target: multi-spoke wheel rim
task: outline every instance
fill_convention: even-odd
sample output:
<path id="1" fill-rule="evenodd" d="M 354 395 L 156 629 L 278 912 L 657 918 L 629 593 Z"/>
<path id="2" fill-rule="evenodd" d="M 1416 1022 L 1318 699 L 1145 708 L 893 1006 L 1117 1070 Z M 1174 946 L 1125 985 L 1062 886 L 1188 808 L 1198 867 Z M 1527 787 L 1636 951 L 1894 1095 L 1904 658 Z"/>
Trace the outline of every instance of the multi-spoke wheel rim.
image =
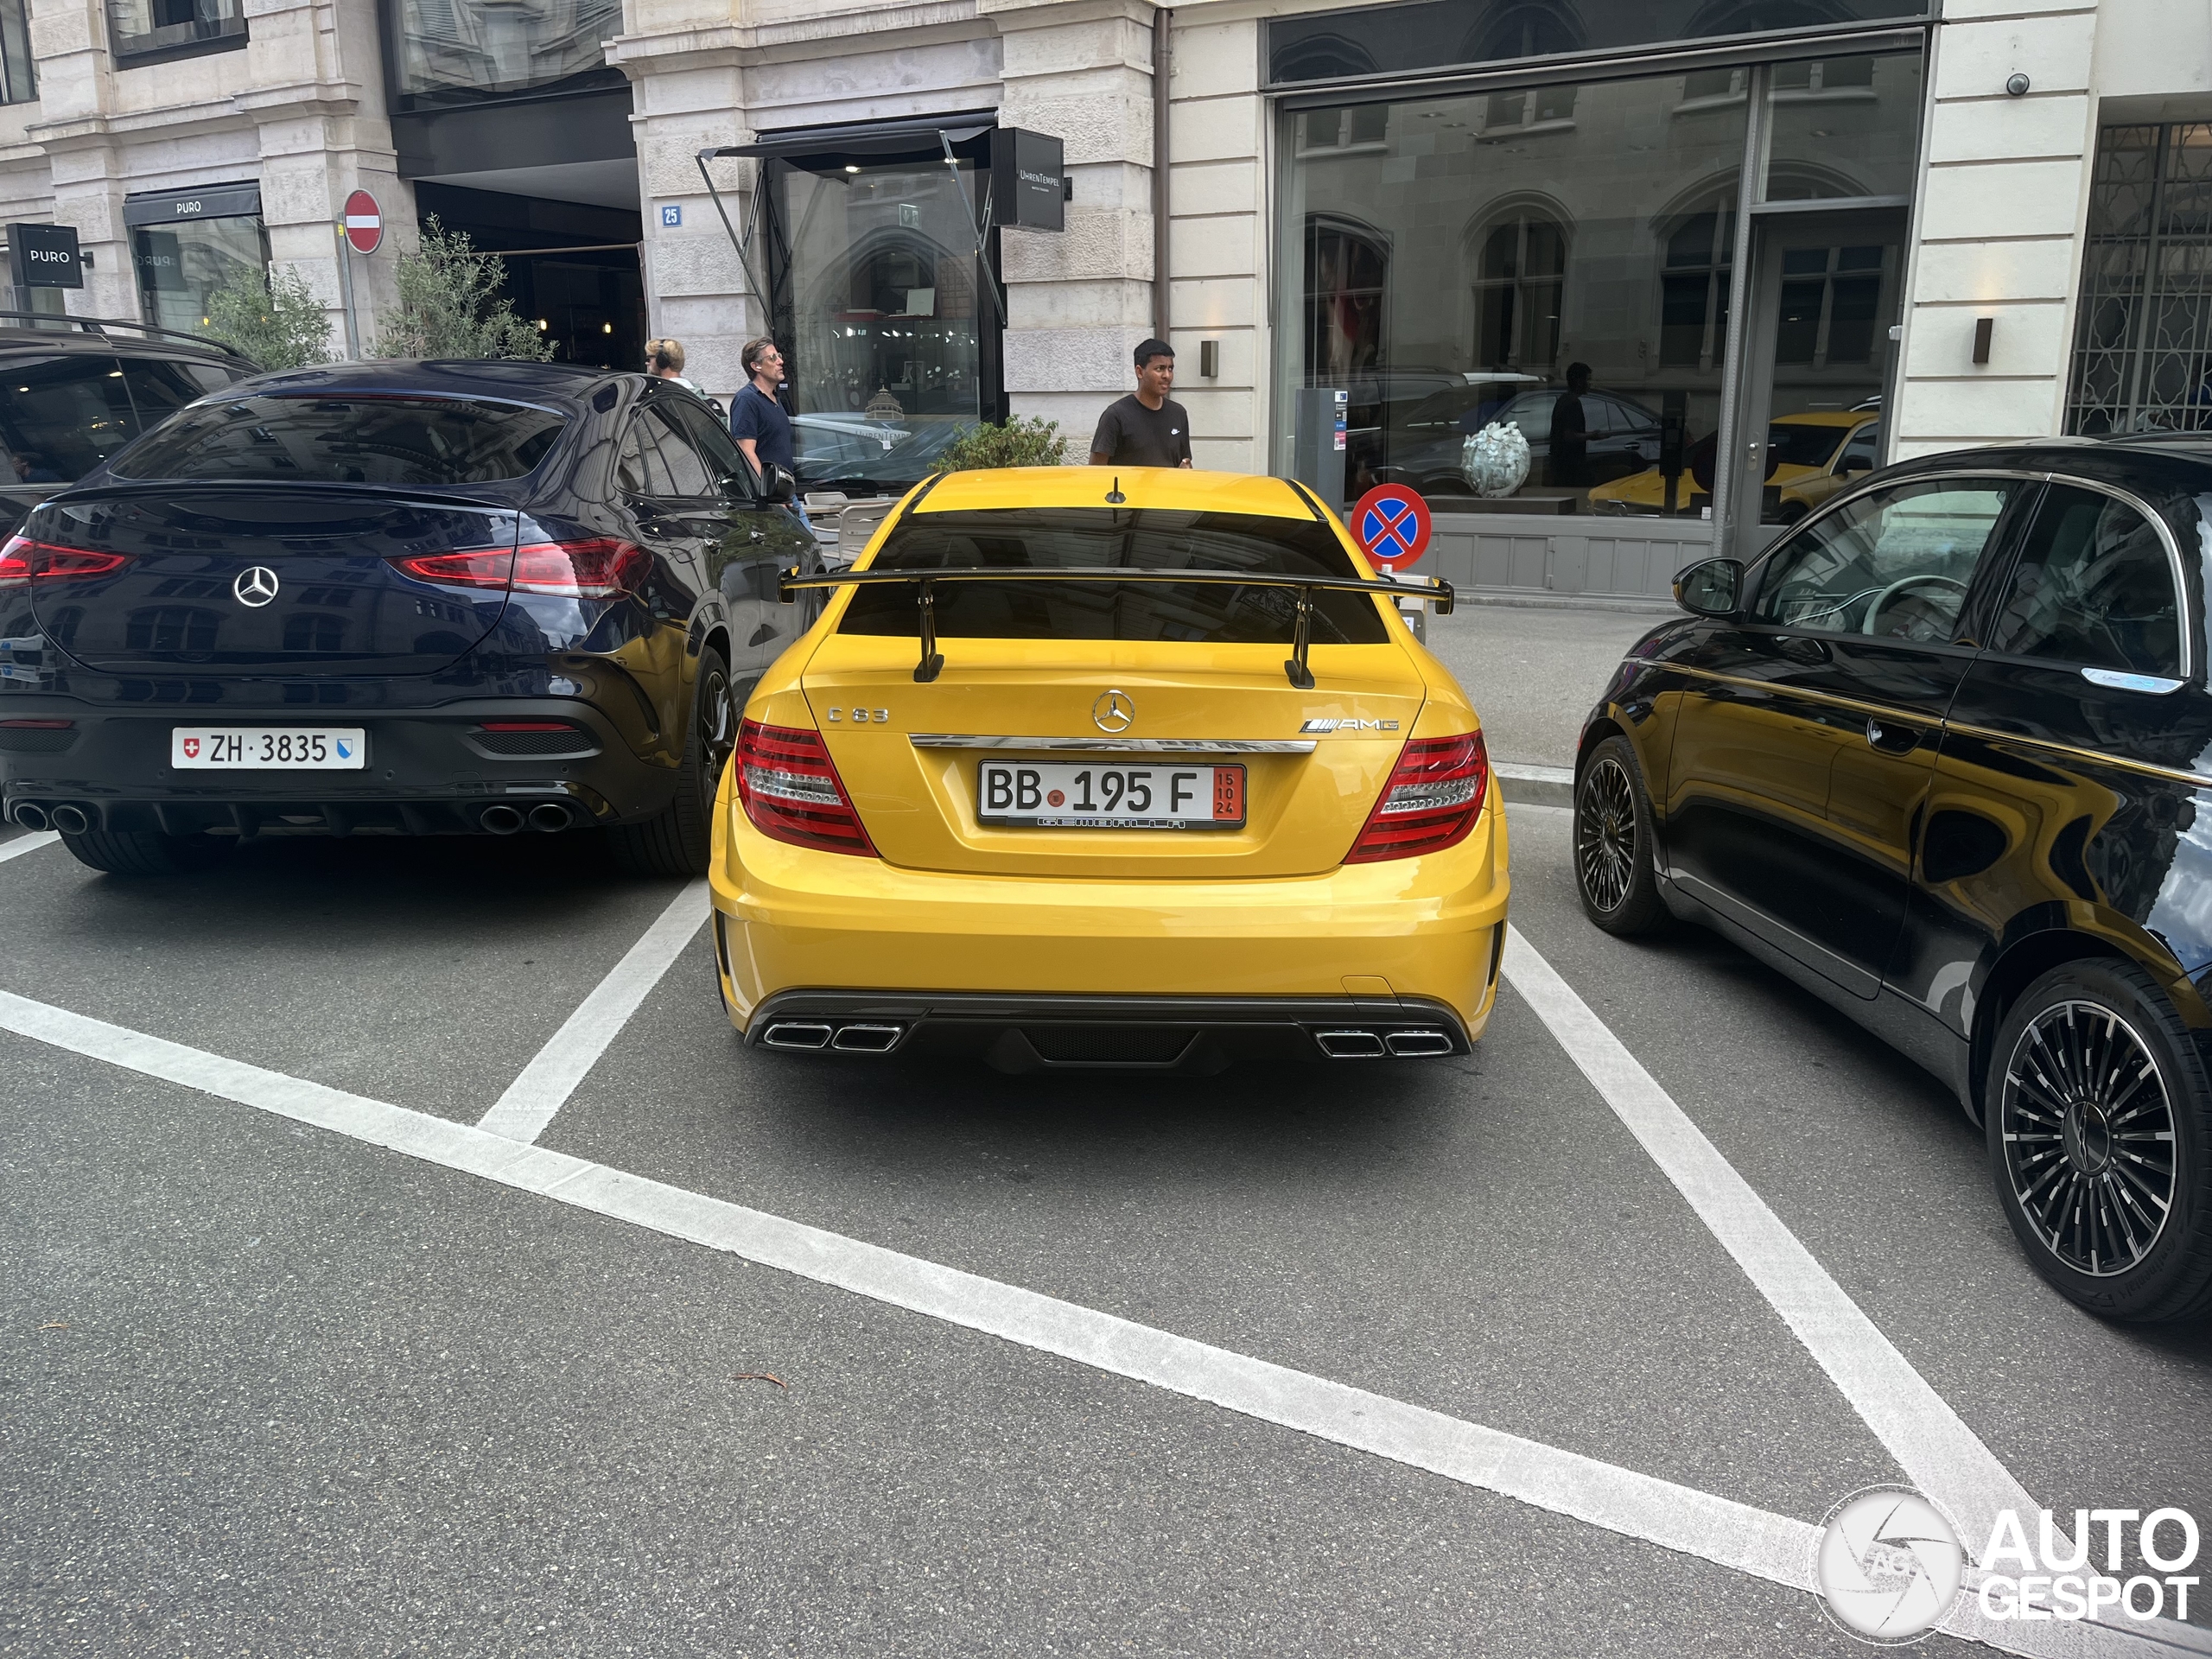
<path id="1" fill-rule="evenodd" d="M 2044 1009 L 2028 1024 L 2007 1063 L 1999 1110 L 2004 1160 L 2014 1197 L 2046 1247 L 2065 1267 L 2099 1278 L 2123 1273 L 2141 1262 L 2163 1232 L 2176 1192 L 2175 1116 L 2166 1079 L 2141 1035 L 2114 1011 L 2094 1001 L 2068 1001 Z"/>
<path id="2" fill-rule="evenodd" d="M 1596 762 L 1586 775 L 1580 795 L 1575 828 L 1577 867 L 1583 890 L 1595 907 L 1610 913 L 1624 902 L 1633 882 L 1636 868 L 1637 829 L 1632 779 L 1620 761 L 1609 756 Z"/>
<path id="3" fill-rule="evenodd" d="M 702 765 L 700 781 L 704 799 L 710 810 L 725 766 L 734 746 L 736 717 L 728 679 L 719 667 L 708 670 L 701 695 L 700 738 Z"/>

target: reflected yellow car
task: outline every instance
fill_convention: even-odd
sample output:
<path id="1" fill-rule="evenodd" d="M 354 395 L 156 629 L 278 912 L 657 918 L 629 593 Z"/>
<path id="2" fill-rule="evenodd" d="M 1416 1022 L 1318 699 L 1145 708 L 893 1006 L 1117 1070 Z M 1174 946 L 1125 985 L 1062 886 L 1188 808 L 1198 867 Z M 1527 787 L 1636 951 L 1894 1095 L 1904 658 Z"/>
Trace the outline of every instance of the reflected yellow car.
<path id="1" fill-rule="evenodd" d="M 827 585 L 823 613 L 761 680 L 748 703 L 716 810 L 711 879 L 721 995 L 748 1045 L 818 1053 L 968 1054 L 1015 1072 L 1084 1066 L 1210 1072 L 1241 1058 L 1385 1059 L 1465 1053 L 1492 1009 L 1509 896 L 1506 828 L 1476 712 L 1446 669 L 1416 641 L 1341 524 L 1300 486 L 1278 479 L 1182 471 L 1067 467 L 941 474 L 908 493 L 845 575 L 787 581 L 787 594 Z"/>
<path id="2" fill-rule="evenodd" d="M 1876 467 L 1878 449 L 1878 413 L 1874 411 L 1824 411 L 1779 416 L 1770 423 L 1769 442 L 1775 468 L 1766 482 L 1767 501 L 1762 516 L 1769 522 L 1794 523 L 1844 486 L 1853 478 Z M 1657 514 L 1664 512 L 1665 479 L 1656 467 L 1592 488 L 1588 494 L 1593 513 Z M 1695 517 L 1710 499 L 1687 466 L 1677 481 L 1677 509 Z"/>

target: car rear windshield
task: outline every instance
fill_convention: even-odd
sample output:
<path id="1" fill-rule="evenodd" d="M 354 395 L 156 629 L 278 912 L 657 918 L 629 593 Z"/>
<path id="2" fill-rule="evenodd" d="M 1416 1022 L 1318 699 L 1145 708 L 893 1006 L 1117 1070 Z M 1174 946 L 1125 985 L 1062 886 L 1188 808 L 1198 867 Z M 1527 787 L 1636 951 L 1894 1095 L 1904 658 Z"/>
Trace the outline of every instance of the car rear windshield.
<path id="1" fill-rule="evenodd" d="M 1770 449 L 1776 464 L 1818 467 L 1826 466 L 1845 435 L 1845 429 L 1836 425 L 1778 421 L 1770 425 Z"/>
<path id="2" fill-rule="evenodd" d="M 870 567 L 876 569 L 1122 568 L 1236 571 L 1354 578 L 1360 576 L 1332 528 L 1314 520 L 1214 512 L 1073 508 L 920 513 L 896 527 Z M 1293 635 L 1297 592 L 1287 587 L 1212 584 L 962 581 L 933 585 L 935 626 L 939 636 L 981 639 L 1050 639 L 1233 644 L 1289 642 Z M 1316 644 L 1376 644 L 1388 638 L 1375 598 L 1352 591 L 1316 594 L 1310 638 Z M 900 584 L 858 588 L 841 624 L 844 633 L 913 636 L 918 632 L 915 590 Z"/>
<path id="3" fill-rule="evenodd" d="M 540 409 L 493 401 L 387 395 L 320 395 L 285 393 L 207 402 L 184 410 L 116 460 L 116 474 L 134 479 L 267 480 L 420 486 L 479 484 L 524 477 L 545 457 L 566 425 L 563 416 Z"/>

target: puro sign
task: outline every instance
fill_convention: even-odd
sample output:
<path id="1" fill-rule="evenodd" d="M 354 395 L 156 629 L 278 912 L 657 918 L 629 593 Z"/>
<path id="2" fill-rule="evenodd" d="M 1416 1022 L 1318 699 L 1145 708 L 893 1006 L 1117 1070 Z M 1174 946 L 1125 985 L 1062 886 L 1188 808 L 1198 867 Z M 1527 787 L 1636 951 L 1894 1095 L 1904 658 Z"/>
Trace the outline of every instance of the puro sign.
<path id="1" fill-rule="evenodd" d="M 14 224 L 7 226 L 11 280 L 17 288 L 81 289 L 84 285 L 78 232 L 74 226 L 49 224 Z"/>

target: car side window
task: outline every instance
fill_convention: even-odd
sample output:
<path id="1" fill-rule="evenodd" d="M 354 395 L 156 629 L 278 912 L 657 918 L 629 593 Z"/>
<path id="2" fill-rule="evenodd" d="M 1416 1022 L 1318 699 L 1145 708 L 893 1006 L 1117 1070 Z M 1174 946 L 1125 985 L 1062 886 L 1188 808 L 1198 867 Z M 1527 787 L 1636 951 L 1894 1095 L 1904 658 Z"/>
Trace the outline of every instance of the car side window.
<path id="1" fill-rule="evenodd" d="M 661 467 L 668 480 L 668 486 L 658 493 L 690 499 L 716 495 L 720 491 L 706 464 L 682 428 L 669 397 L 664 396 L 647 404 L 639 415 L 638 424 L 645 429 L 644 441 L 657 450 Z"/>
<path id="2" fill-rule="evenodd" d="M 1759 576 L 1752 620 L 1796 631 L 1859 634 L 1924 643 L 1949 640 L 1976 568 L 2018 485 L 2010 480 L 1917 479 L 1869 493 L 1821 517 L 1773 550 Z"/>
<path id="3" fill-rule="evenodd" d="M 658 448 L 652 449 L 649 464 L 646 428 L 641 416 L 634 416 L 626 425 L 614 463 L 614 483 L 625 493 L 646 495 L 665 493 L 656 486 L 655 474 L 658 461 Z"/>
<path id="4" fill-rule="evenodd" d="M 86 353 L 15 362 L 6 366 L 0 394 L 0 484 L 57 485 L 76 480 L 138 435 L 140 429 L 116 357 Z"/>
<path id="5" fill-rule="evenodd" d="M 230 384 L 230 379 L 208 365 L 171 359 L 124 357 L 120 359 L 124 381 L 142 425 L 149 429 L 211 391 Z M 211 386 L 202 376 L 217 376 L 217 385 Z"/>
<path id="6" fill-rule="evenodd" d="M 735 480 L 735 492 L 753 499 L 760 495 L 758 475 L 725 427 L 703 404 L 687 402 L 672 405 L 672 410 L 685 429 L 717 481 Z"/>
<path id="7" fill-rule="evenodd" d="M 1857 429 L 1846 444 L 1836 463 L 1835 471 L 1841 474 L 1872 471 L 1876 467 L 1880 438 L 1878 423 L 1870 423 Z"/>
<path id="8" fill-rule="evenodd" d="M 2172 678 L 2183 672 L 2179 612 L 2171 565 L 2156 527 L 2137 509 L 2099 492 L 2056 482 L 2045 492 L 1999 607 L 1988 644 L 1996 652 Z"/>

